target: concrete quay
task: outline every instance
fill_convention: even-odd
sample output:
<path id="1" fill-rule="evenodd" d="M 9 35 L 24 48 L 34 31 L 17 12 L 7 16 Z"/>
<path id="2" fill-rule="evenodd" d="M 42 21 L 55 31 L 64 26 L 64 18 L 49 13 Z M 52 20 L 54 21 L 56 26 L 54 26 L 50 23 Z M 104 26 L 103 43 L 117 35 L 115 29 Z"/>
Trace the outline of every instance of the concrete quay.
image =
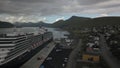
<path id="1" fill-rule="evenodd" d="M 39 51 L 41 52 L 39 52 L 29 60 L 19 68 L 40 68 L 40 66 L 45 60 L 51 51 L 52 51 L 56 44 L 53 42 L 50 43 L 45 47 L 41 50 Z"/>

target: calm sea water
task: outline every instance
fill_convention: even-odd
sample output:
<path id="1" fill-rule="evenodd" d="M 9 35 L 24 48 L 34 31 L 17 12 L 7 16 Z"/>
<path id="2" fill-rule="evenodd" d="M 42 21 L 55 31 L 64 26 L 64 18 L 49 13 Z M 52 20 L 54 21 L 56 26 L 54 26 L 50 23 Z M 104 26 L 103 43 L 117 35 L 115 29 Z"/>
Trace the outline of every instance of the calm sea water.
<path id="1" fill-rule="evenodd" d="M 60 39 L 61 38 L 66 38 L 68 37 L 63 35 L 67 34 L 69 35 L 69 32 L 61 30 L 62 29 L 54 28 L 47 28 L 49 32 L 50 31 L 53 32 L 54 40 L 56 38 Z"/>
<path id="2" fill-rule="evenodd" d="M 21 28 L 0 28 L 0 33 L 10 33 L 18 31 L 19 32 L 34 32 L 39 30 L 39 28 L 37 27 L 25 27 Z M 67 37 L 63 35 L 68 34 L 69 34 L 69 32 L 61 30 L 62 29 L 54 28 L 45 28 L 49 30 L 48 31 L 52 32 L 54 37 L 54 39 L 58 38 L 56 39 L 65 38 Z"/>

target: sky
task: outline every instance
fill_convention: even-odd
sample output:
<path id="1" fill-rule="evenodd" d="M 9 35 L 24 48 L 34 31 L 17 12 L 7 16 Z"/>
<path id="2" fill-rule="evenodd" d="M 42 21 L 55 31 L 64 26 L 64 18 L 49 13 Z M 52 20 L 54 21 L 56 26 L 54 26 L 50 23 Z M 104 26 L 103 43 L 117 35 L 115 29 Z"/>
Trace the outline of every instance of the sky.
<path id="1" fill-rule="evenodd" d="M 43 21 L 47 23 L 52 23 L 54 22 L 62 19 L 65 20 L 69 18 L 74 15 L 76 16 L 85 17 L 89 17 L 94 18 L 94 17 L 111 16 L 120 16 L 120 0 L 0 0 L 0 20 L 3 21 L 12 22 L 10 23 L 19 22 L 34 22 Z"/>

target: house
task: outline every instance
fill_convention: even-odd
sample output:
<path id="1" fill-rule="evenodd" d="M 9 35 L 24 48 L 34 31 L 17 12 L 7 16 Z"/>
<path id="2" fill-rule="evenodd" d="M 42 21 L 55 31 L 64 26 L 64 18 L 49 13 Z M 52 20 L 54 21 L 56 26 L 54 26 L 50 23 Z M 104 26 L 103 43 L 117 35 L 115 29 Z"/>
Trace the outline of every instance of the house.
<path id="1" fill-rule="evenodd" d="M 86 51 L 83 53 L 82 58 L 83 61 L 95 62 L 99 62 L 100 60 L 100 49 L 98 45 L 94 45 L 86 47 Z"/>
<path id="2" fill-rule="evenodd" d="M 83 53 L 82 60 L 84 61 L 88 61 L 99 62 L 100 60 L 100 56 L 98 55 L 93 54 L 89 54 L 85 53 L 84 55 Z"/>

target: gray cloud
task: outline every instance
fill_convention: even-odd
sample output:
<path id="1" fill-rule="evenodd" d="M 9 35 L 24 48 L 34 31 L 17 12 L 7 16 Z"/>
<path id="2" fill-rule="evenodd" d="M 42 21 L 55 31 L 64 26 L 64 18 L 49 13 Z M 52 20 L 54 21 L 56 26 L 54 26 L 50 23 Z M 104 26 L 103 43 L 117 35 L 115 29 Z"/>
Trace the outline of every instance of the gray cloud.
<path id="1" fill-rule="evenodd" d="M 60 11 L 60 7 L 58 7 L 62 5 L 59 5 L 63 3 L 58 4 L 58 2 L 57 4 L 55 0 L 6 0 L 4 1 L 0 1 L 0 14 L 4 13 L 17 14 L 23 13 L 24 14 L 30 14 L 34 13 L 32 14 L 37 13 L 42 13 L 42 15 L 50 14 L 53 13 L 57 13 L 55 12 Z"/>
<path id="2" fill-rule="evenodd" d="M 7 13 L 10 14 L 31 14 L 40 13 L 42 15 L 48 15 L 59 13 L 72 12 L 79 11 L 77 12 L 86 11 L 88 9 L 99 9 L 104 8 L 102 9 L 109 8 L 113 7 L 113 8 L 117 6 L 117 7 L 120 6 L 119 3 L 120 5 L 120 1 L 116 0 L 1 0 L 0 3 L 0 14 L 6 13 L 7 15 Z M 114 1 L 114 3 L 112 3 L 110 2 Z M 117 5 L 116 3 L 117 1 Z"/>
<path id="3" fill-rule="evenodd" d="M 37 16 L 35 17 L 42 16 L 57 15 L 61 14 L 70 13 L 83 13 L 87 14 L 92 13 L 92 14 L 99 13 L 101 14 L 106 13 L 115 13 L 113 12 L 119 13 L 120 9 L 120 1 L 118 0 L 0 0 L 0 15 L 4 15 L 2 16 L 5 17 L 4 14 L 8 14 L 8 16 L 19 16 L 17 17 L 24 15 L 22 16 L 30 17 L 34 17 L 31 15 Z"/>
<path id="4" fill-rule="evenodd" d="M 79 0 L 77 1 L 81 4 L 79 5 L 92 5 L 104 2 L 109 1 L 111 0 Z"/>
<path id="5" fill-rule="evenodd" d="M 31 3 L 44 2 L 52 2 L 56 0 L 9 0 L 9 1 L 13 2 L 11 1 L 18 2 L 27 3 Z"/>

